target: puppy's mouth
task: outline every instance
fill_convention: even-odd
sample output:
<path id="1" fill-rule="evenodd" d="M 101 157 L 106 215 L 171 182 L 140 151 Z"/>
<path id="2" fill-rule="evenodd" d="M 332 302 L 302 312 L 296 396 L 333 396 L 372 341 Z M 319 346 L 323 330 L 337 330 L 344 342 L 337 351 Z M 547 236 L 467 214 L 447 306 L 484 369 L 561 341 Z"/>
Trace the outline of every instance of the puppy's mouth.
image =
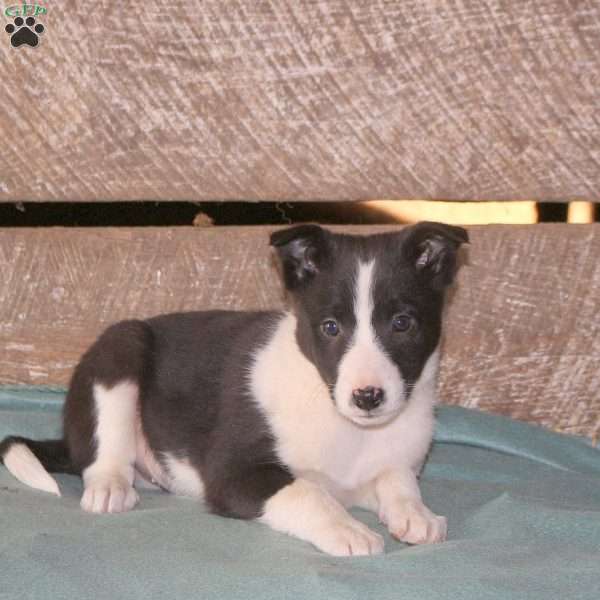
<path id="1" fill-rule="evenodd" d="M 360 414 L 343 415 L 354 423 L 365 428 L 376 427 L 388 424 L 398 416 L 401 411 L 400 407 L 399 409 L 382 412 L 372 411 L 374 412 L 364 412 Z"/>

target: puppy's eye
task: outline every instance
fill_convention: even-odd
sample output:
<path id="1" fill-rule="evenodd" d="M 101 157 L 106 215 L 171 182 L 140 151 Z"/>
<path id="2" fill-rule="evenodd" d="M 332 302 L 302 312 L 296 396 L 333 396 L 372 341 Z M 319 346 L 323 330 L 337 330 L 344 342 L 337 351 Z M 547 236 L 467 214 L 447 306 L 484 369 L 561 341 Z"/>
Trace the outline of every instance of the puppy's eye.
<path id="1" fill-rule="evenodd" d="M 392 327 L 395 332 L 407 332 L 412 326 L 415 320 L 410 315 L 402 314 L 398 314 L 393 317 L 392 322 Z"/>
<path id="2" fill-rule="evenodd" d="M 324 334 L 328 336 L 333 337 L 337 336 L 339 332 L 339 327 L 336 321 L 332 319 L 329 319 L 322 322 L 321 328 Z"/>

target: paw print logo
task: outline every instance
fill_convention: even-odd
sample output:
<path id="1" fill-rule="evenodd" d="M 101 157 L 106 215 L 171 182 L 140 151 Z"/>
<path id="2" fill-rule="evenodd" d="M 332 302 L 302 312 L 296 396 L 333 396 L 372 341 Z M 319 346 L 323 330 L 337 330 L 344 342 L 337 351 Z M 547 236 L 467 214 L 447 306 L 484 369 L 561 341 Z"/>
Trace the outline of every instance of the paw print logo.
<path id="1" fill-rule="evenodd" d="M 39 37 L 45 30 L 44 26 L 40 23 L 36 24 L 35 18 L 31 16 L 26 18 L 26 20 L 19 16 L 14 19 L 13 24 L 6 25 L 5 30 L 7 34 L 11 35 L 10 41 L 13 47 L 17 47 L 26 44 L 32 47 L 38 46 L 39 41 Z"/>

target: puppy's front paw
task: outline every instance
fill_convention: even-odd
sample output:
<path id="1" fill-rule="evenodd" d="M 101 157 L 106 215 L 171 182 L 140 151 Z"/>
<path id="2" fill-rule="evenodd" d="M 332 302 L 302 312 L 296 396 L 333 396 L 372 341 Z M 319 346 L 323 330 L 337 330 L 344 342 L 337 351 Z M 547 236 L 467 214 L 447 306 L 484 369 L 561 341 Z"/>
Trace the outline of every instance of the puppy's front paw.
<path id="1" fill-rule="evenodd" d="M 97 477 L 86 482 L 84 493 L 81 500 L 81 506 L 86 512 L 101 513 L 115 513 L 124 512 L 132 509 L 139 502 L 139 497 L 136 491 L 124 477 L 116 476 L 111 476 Z"/>
<path id="2" fill-rule="evenodd" d="M 392 536 L 401 541 L 411 544 L 427 544 L 445 541 L 447 534 L 447 522 L 445 517 L 435 515 L 421 502 L 417 500 L 401 499 L 392 504 L 384 514 L 380 515 L 381 520 L 386 523 Z"/>
<path id="3" fill-rule="evenodd" d="M 323 528 L 313 542 L 315 546 L 324 552 L 336 556 L 362 556 L 378 554 L 382 553 L 384 548 L 383 538 L 378 534 L 370 530 L 367 526 L 351 517 L 338 519 Z"/>

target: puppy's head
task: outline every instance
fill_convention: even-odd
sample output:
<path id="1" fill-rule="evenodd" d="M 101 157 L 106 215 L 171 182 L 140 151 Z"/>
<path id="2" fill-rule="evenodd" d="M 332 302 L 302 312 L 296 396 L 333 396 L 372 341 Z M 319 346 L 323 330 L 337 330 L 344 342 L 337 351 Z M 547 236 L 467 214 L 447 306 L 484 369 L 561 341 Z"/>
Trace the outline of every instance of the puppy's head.
<path id="1" fill-rule="evenodd" d="M 298 322 L 296 335 L 300 349 L 316 367 L 329 389 L 337 410 L 359 426 L 383 425 L 399 414 L 410 400 L 412 390 L 419 378 L 425 364 L 438 345 L 440 334 L 444 290 L 453 280 L 456 269 L 456 254 L 460 245 L 468 241 L 467 232 L 462 228 L 436 223 L 423 222 L 398 232 L 366 236 L 334 234 L 315 225 L 301 225 L 273 233 L 270 239 L 280 258 L 285 286 L 291 295 Z"/>

